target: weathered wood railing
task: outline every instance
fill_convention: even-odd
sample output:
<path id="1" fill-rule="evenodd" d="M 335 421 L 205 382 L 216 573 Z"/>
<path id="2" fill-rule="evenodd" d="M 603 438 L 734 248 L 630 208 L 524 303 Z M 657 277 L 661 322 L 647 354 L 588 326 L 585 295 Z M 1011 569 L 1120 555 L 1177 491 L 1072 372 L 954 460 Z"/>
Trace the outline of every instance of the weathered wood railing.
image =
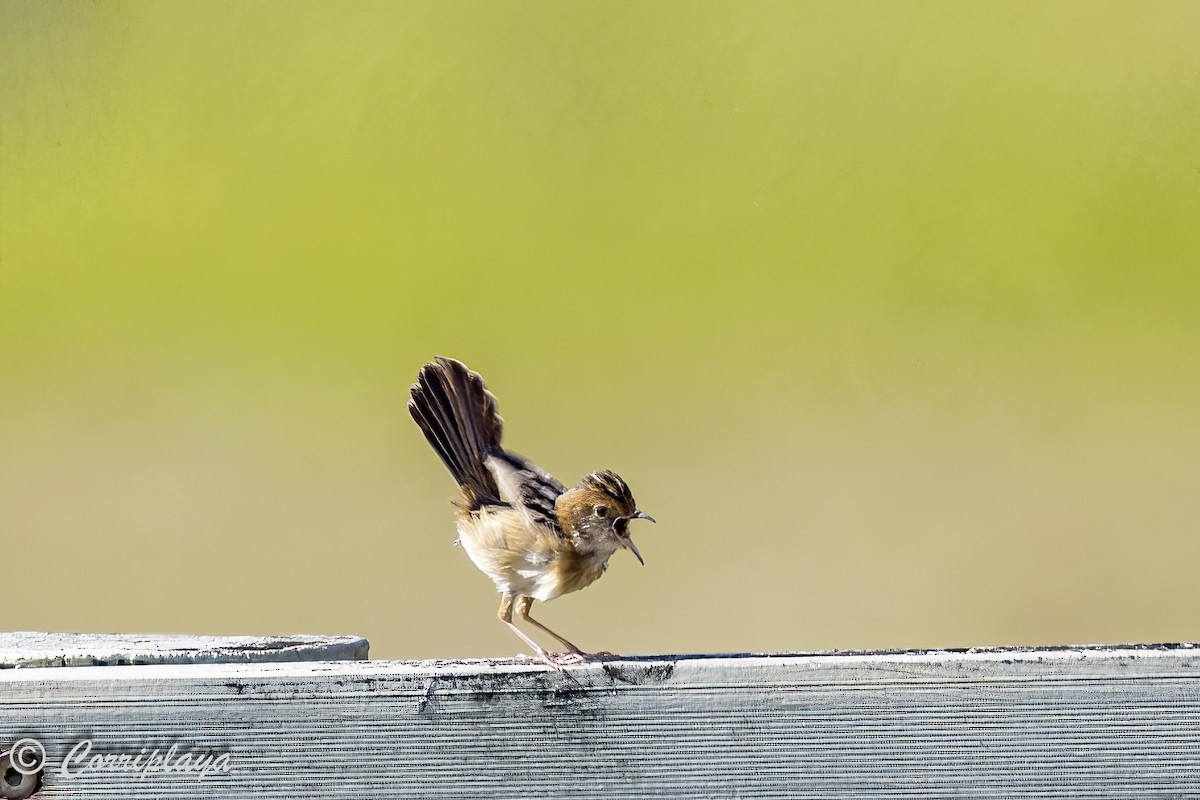
<path id="1" fill-rule="evenodd" d="M 24 739 L 44 750 L 39 797 L 503 798 L 792 797 L 980 798 L 1047 797 L 1200 797 L 1200 650 L 1187 645 L 769 655 L 637 657 L 556 670 L 508 661 L 441 662 L 305 661 L 86 667 L 34 667 L 0 670 L 0 751 Z M 350 638 L 330 643 L 332 658 L 359 658 Z M 10 765 L 0 781 L 10 795 L 23 775 Z M 245 662 L 246 651 L 232 647 L 229 656 Z M 0 637 L 0 663 L 12 659 Z"/>

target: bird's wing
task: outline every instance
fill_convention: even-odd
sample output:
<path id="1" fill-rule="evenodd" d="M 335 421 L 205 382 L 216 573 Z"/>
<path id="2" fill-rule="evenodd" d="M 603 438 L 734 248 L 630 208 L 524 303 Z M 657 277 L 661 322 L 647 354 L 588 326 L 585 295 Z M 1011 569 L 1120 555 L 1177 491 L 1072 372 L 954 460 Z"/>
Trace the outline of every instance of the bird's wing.
<path id="1" fill-rule="evenodd" d="M 485 465 L 495 480 L 501 499 L 510 506 L 525 513 L 532 523 L 548 526 L 561 533 L 555 510 L 555 500 L 567 490 L 563 484 L 529 460 L 508 451 L 495 451 L 485 460 Z"/>

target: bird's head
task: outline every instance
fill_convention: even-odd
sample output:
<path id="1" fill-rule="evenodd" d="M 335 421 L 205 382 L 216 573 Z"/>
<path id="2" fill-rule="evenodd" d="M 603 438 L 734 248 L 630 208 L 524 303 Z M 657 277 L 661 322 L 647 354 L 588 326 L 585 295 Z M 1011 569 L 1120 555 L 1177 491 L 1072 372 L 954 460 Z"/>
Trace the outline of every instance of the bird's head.
<path id="1" fill-rule="evenodd" d="M 645 564 L 629 533 L 628 524 L 635 519 L 644 519 L 654 522 L 653 518 L 638 509 L 628 485 L 615 473 L 606 470 L 591 473 L 583 478 L 578 484 L 559 496 L 556 502 L 556 514 L 561 525 L 578 550 L 582 552 L 613 552 L 622 548 L 631 550 L 640 562 Z"/>

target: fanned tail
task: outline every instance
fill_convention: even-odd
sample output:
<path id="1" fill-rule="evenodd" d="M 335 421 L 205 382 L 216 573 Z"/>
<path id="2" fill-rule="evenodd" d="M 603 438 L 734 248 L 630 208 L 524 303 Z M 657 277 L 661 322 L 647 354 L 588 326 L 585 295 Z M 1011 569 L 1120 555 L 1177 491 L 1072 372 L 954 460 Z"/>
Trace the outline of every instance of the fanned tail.
<path id="1" fill-rule="evenodd" d="M 502 420 L 498 414 L 495 398 L 487 389 L 480 375 L 470 370 L 459 361 L 440 356 L 420 369 L 417 382 L 412 387 L 408 408 L 413 418 L 461 488 L 471 508 L 499 501 L 499 489 L 484 462 L 488 455 L 499 450 L 502 431 Z"/>

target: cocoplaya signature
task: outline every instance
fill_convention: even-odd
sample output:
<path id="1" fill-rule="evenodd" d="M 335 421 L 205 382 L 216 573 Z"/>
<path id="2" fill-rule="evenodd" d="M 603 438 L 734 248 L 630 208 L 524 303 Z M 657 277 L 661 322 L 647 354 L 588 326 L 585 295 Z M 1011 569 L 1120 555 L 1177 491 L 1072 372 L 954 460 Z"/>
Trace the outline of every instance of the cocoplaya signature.
<path id="1" fill-rule="evenodd" d="M 232 753 L 197 752 L 186 750 L 175 744 L 164 750 L 159 748 L 143 748 L 137 752 L 93 752 L 95 748 L 91 739 L 85 739 L 78 742 L 64 757 L 61 767 L 61 775 L 65 780 L 95 773 L 117 773 L 136 776 L 141 779 L 149 775 L 172 773 L 190 774 L 200 782 L 210 777 L 227 774 L 232 771 Z"/>
<path id="2" fill-rule="evenodd" d="M 196 752 L 175 744 L 165 749 L 144 747 L 137 752 L 98 751 L 91 739 L 83 739 L 73 746 L 62 761 L 60 775 L 68 780 L 85 775 L 115 772 L 115 774 L 134 775 L 140 778 L 150 775 L 162 775 L 171 772 L 193 776 L 198 782 L 215 775 L 227 775 L 233 771 L 233 754 L 226 752 Z M 46 750 L 37 739 L 22 739 L 0 754 L 11 768 L 25 776 L 34 776 L 46 766 Z"/>

